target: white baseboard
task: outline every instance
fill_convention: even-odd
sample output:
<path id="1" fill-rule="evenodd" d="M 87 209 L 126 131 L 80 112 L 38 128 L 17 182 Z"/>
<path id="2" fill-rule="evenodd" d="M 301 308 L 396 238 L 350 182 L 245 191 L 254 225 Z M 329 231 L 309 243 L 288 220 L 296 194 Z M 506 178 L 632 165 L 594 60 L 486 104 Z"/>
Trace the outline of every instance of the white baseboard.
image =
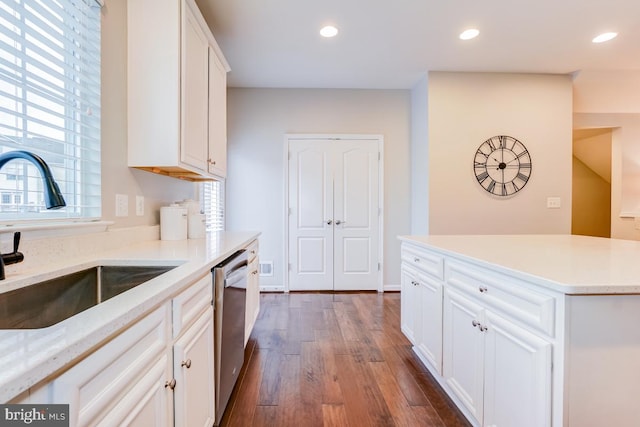
<path id="1" fill-rule="evenodd" d="M 401 285 L 399 284 L 387 284 L 383 286 L 383 291 L 386 292 L 397 292 L 401 291 Z"/>

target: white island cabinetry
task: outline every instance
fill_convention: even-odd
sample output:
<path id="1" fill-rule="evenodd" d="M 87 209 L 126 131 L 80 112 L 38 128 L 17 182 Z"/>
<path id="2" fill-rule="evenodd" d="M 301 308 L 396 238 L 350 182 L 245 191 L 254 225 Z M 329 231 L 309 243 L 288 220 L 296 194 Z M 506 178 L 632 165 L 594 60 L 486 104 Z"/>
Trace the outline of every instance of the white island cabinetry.
<path id="1" fill-rule="evenodd" d="M 414 350 L 473 426 L 517 426 L 640 426 L 640 410 L 632 397 L 640 394 L 640 333 L 635 326 L 640 322 L 640 269 L 632 261 L 640 258 L 640 243 L 576 236 L 454 236 L 402 237 L 402 292 L 409 291 L 401 297 L 402 329 L 414 345 Z M 439 312 L 418 296 L 420 273 L 409 261 L 418 259 L 443 260 L 441 330 L 428 332 L 424 325 L 427 311 Z M 421 342 L 442 343 L 442 370 L 425 355 Z"/>
<path id="2" fill-rule="evenodd" d="M 229 67 L 208 26 L 194 0 L 173 0 L 158 2 L 154 0 L 128 0 L 128 162 L 129 166 L 157 173 L 195 181 L 226 177 L 226 77 Z"/>

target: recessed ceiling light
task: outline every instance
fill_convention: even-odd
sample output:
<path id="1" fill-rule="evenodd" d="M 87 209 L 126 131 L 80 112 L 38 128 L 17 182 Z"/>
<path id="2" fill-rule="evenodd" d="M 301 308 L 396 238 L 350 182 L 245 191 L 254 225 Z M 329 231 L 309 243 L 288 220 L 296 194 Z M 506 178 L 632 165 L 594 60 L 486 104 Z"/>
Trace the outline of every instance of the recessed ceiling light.
<path id="1" fill-rule="evenodd" d="M 593 44 L 594 43 L 600 43 L 605 42 L 611 40 L 617 36 L 617 33 L 613 32 L 607 32 L 602 34 L 601 34 L 592 39 Z"/>
<path id="2" fill-rule="evenodd" d="M 472 28 L 473 29 L 468 29 L 462 32 L 458 37 L 462 40 L 469 40 L 474 38 L 478 36 L 479 34 L 479 30 Z"/>
<path id="3" fill-rule="evenodd" d="M 335 36 L 338 34 L 338 30 L 336 27 L 332 26 L 325 26 L 320 30 L 320 34 L 324 37 L 330 38 Z"/>

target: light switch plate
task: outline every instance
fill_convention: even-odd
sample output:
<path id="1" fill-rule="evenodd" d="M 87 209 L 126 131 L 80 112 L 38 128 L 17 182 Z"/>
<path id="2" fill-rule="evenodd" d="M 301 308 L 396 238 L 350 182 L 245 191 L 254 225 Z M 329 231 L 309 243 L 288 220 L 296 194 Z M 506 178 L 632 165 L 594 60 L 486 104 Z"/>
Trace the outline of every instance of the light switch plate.
<path id="1" fill-rule="evenodd" d="M 561 206 L 561 198 L 559 197 L 548 197 L 547 200 L 547 208 L 554 209 L 560 208 Z"/>
<path id="2" fill-rule="evenodd" d="M 124 217 L 128 216 L 128 195 L 118 194 L 116 194 L 116 199 L 115 216 L 118 217 Z"/>
<path id="3" fill-rule="evenodd" d="M 143 216 L 144 214 L 144 196 L 136 196 L 136 215 L 139 216 Z"/>

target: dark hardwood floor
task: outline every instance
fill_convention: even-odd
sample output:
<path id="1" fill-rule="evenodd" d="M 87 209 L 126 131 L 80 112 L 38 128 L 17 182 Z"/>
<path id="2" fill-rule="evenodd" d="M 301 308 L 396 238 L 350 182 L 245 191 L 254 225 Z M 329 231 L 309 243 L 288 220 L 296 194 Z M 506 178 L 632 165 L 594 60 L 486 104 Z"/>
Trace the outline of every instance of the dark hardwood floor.
<path id="1" fill-rule="evenodd" d="M 245 352 L 245 363 L 222 421 L 221 426 L 353 426 L 465 426 L 469 425 L 414 354 L 408 341 L 400 331 L 400 293 L 292 293 L 288 294 L 268 293 L 261 295 L 261 311 Z"/>

